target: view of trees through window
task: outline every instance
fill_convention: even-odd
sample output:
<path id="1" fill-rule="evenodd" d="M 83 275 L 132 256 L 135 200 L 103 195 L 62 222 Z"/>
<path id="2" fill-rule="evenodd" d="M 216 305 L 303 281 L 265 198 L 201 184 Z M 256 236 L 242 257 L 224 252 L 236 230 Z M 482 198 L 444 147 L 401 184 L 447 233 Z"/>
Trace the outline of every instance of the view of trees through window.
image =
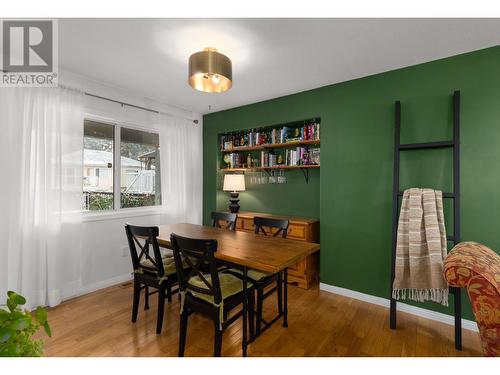
<path id="1" fill-rule="evenodd" d="M 161 205 L 160 171 L 159 164 L 159 134 L 123 127 L 119 127 L 118 131 L 120 140 L 119 148 L 120 166 L 119 172 L 120 196 L 114 196 L 114 185 L 115 167 L 114 162 L 117 158 L 114 154 L 117 150 L 118 145 L 114 138 L 116 125 L 102 123 L 85 119 L 84 128 L 84 156 L 83 179 L 83 207 L 86 211 L 109 210 L 113 209 L 115 205 L 115 200 L 119 200 L 121 208 Z"/>

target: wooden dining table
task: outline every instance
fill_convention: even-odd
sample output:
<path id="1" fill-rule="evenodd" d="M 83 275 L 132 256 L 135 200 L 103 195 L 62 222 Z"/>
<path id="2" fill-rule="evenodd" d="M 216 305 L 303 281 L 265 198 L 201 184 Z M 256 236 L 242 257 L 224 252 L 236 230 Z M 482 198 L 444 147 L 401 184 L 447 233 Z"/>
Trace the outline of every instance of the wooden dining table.
<path id="1" fill-rule="evenodd" d="M 262 272 L 275 273 L 283 273 L 283 310 L 264 328 L 267 328 L 278 319 L 283 317 L 283 327 L 287 327 L 288 305 L 287 307 L 288 293 L 287 269 L 305 257 L 320 250 L 320 244 L 244 232 L 234 231 L 206 226 L 184 223 L 160 225 L 157 239 L 160 246 L 171 248 L 170 235 L 173 233 L 181 236 L 198 239 L 217 239 L 217 250 L 214 255 L 216 259 L 241 269 L 243 274 L 243 291 L 245 298 L 243 298 L 243 335 L 242 346 L 243 356 L 247 356 L 247 347 L 248 343 L 246 325 L 247 313 L 247 272 L 249 268 Z"/>

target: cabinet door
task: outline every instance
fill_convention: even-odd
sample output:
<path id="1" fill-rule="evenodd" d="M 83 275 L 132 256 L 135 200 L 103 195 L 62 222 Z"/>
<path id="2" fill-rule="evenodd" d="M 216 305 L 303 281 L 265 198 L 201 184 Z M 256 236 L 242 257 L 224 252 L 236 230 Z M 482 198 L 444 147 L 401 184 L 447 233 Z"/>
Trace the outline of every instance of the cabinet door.
<path id="1" fill-rule="evenodd" d="M 242 230 L 243 228 L 243 220 L 241 219 L 237 219 L 236 224 L 236 230 Z"/>
<path id="2" fill-rule="evenodd" d="M 254 228 L 253 219 L 249 219 L 243 218 L 245 219 L 241 219 L 242 229 L 242 230 L 252 232 L 254 231 Z"/>
<path id="3" fill-rule="evenodd" d="M 300 240 L 306 241 L 306 229 L 304 225 L 296 224 L 290 224 L 288 230 L 287 237 L 291 239 Z"/>

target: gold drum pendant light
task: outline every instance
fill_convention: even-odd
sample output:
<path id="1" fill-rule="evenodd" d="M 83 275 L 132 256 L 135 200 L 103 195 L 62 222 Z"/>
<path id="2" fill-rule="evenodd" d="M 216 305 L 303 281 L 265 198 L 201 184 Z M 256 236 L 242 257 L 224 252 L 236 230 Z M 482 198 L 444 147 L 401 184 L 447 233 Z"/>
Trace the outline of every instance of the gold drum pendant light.
<path id="1" fill-rule="evenodd" d="M 203 51 L 197 52 L 191 55 L 189 59 L 189 77 L 188 82 L 194 89 L 205 92 L 218 93 L 229 90 L 232 86 L 232 64 L 230 59 L 226 56 L 220 53 L 214 48 L 205 48 Z"/>

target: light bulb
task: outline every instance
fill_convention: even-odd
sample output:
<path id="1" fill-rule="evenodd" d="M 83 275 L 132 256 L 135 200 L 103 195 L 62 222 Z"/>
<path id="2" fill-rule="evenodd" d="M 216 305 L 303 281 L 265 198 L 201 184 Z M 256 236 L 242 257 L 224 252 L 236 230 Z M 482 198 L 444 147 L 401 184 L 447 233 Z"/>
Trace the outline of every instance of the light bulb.
<path id="1" fill-rule="evenodd" d="M 220 78 L 218 74 L 214 74 L 216 75 L 212 75 L 211 80 L 212 78 L 212 82 L 215 84 L 218 84 L 220 82 Z"/>

